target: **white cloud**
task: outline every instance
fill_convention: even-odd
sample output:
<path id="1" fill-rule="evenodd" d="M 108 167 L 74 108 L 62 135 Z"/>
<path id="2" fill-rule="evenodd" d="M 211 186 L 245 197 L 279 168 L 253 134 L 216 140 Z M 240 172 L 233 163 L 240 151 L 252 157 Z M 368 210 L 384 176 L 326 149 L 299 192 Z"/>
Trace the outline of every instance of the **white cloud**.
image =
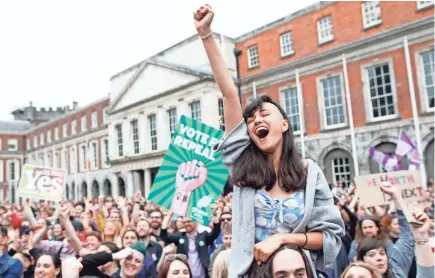
<path id="1" fill-rule="evenodd" d="M 105 1 L 101 0 L 89 1 L 35 1 L 0 1 L 0 120 L 11 119 L 10 111 L 27 105 L 31 100 L 35 106 L 52 107 L 70 105 L 77 100 L 81 106 L 109 94 L 109 78 L 114 74 L 178 42 L 195 33 L 191 14 L 204 2 L 197 0 L 178 1 L 174 0 L 146 1 Z M 303 8 L 317 1 L 287 1 L 281 0 L 251 1 L 209 0 L 216 13 L 213 30 L 229 36 L 235 37 Z"/>

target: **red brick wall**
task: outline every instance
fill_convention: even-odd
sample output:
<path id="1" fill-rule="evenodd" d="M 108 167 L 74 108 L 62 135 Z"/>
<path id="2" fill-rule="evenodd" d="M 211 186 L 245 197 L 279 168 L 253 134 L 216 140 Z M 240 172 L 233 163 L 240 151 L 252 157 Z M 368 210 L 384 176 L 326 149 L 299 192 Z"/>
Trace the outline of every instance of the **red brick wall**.
<path id="1" fill-rule="evenodd" d="M 248 39 L 237 43 L 236 47 L 242 51 L 240 58 L 240 77 L 245 77 L 279 65 L 287 63 L 290 61 L 338 46 L 338 45 L 372 35 L 399 25 L 433 15 L 434 11 L 433 7 L 420 11 L 416 11 L 416 1 L 404 2 L 397 1 L 391 2 L 380 1 L 382 24 L 364 31 L 361 12 L 361 2 L 356 2 L 344 1 L 335 3 L 326 6 L 317 11 L 315 11 L 252 37 Z M 334 40 L 320 46 L 318 44 L 317 31 L 317 20 L 328 15 L 332 16 Z M 292 31 L 295 55 L 281 59 L 280 50 L 280 42 L 279 35 L 288 31 Z M 252 69 L 248 69 L 247 55 L 247 47 L 258 44 L 260 64 L 258 68 Z"/>
<path id="2" fill-rule="evenodd" d="M 405 61 L 404 48 L 384 53 L 354 62 L 347 64 L 348 75 L 354 123 L 355 127 L 364 126 L 367 124 L 365 112 L 365 105 L 362 79 L 361 66 L 371 63 L 378 60 L 382 60 L 390 58 L 394 67 L 394 72 L 396 96 L 396 100 L 398 103 L 398 114 L 403 119 L 407 119 L 412 118 L 412 111 L 410 107 L 411 100 L 410 99 L 408 78 Z M 319 133 L 321 129 L 320 122 L 321 115 L 319 111 L 318 102 L 318 98 L 317 77 L 327 74 L 332 74 L 342 72 L 342 66 L 327 69 L 327 70 L 310 75 L 301 76 L 300 79 L 304 101 L 304 113 L 306 133 L 310 135 Z M 418 86 L 419 85 L 416 72 L 417 68 L 415 61 L 415 51 L 433 44 L 432 40 L 410 46 L 410 53 L 416 98 L 417 105 L 420 112 L 420 100 Z M 278 103 L 280 100 L 279 96 L 280 88 L 290 85 L 295 84 L 296 80 L 287 80 L 287 81 L 267 87 L 259 89 L 257 87 L 257 94 L 265 93 Z M 248 93 L 243 95 L 243 106 L 246 106 L 247 100 L 253 93 Z"/>
<path id="3" fill-rule="evenodd" d="M 17 139 L 18 143 L 18 151 L 21 152 L 25 150 L 25 143 L 24 136 L 22 135 L 16 135 L 0 134 L 1 144 L 1 146 L 0 151 L 7 152 L 8 150 L 8 140 L 11 139 Z"/>

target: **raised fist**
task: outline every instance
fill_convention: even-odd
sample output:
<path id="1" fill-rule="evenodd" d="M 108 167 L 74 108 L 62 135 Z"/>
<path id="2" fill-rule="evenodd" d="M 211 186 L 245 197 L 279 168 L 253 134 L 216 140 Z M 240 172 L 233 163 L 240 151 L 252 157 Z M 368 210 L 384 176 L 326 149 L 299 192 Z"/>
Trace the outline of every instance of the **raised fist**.
<path id="1" fill-rule="evenodd" d="M 179 166 L 176 177 L 176 187 L 188 191 L 192 191 L 204 184 L 206 180 L 208 175 L 208 171 L 202 162 L 195 160 L 183 163 Z"/>
<path id="2" fill-rule="evenodd" d="M 207 4 L 202 6 L 194 13 L 194 20 L 195 26 L 200 36 L 202 37 L 206 36 L 211 33 L 211 24 L 213 20 L 214 14 L 214 13 L 210 5 Z"/>

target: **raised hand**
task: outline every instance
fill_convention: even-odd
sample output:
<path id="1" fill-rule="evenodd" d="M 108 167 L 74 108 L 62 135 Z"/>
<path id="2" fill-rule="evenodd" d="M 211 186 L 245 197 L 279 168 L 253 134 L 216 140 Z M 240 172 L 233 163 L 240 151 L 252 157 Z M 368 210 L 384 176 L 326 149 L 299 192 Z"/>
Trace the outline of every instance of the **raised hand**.
<path id="1" fill-rule="evenodd" d="M 413 233 L 416 238 L 416 240 L 427 240 L 429 237 L 430 220 L 428 216 L 422 211 L 419 209 L 414 209 L 413 214 L 414 219 L 424 224 L 422 226 L 416 225 L 411 225 L 411 229 Z"/>
<path id="2" fill-rule="evenodd" d="M 210 5 L 206 4 L 206 5 L 200 7 L 194 14 L 194 23 L 199 35 L 202 37 L 209 35 L 211 32 L 211 24 L 213 20 L 214 14 L 214 13 Z"/>
<path id="3" fill-rule="evenodd" d="M 60 218 L 63 219 L 68 219 L 70 214 L 70 208 L 68 206 L 64 205 L 64 207 L 63 205 L 60 211 Z"/>
<path id="4" fill-rule="evenodd" d="M 176 176 L 176 187 L 184 190 L 191 191 L 201 186 L 205 183 L 208 175 L 208 170 L 202 162 L 195 160 L 183 163 L 179 167 Z"/>
<path id="5" fill-rule="evenodd" d="M 165 255 L 176 254 L 177 247 L 176 246 L 174 243 L 172 243 L 168 245 L 163 249 L 163 252 Z"/>
<path id="6" fill-rule="evenodd" d="M 385 181 L 380 183 L 380 188 L 382 192 L 393 197 L 399 197 L 399 190 L 388 181 Z"/>
<path id="7" fill-rule="evenodd" d="M 119 261 L 125 259 L 133 254 L 133 250 L 129 248 L 126 248 L 118 252 L 113 254 L 113 259 Z"/>
<path id="8" fill-rule="evenodd" d="M 141 192 L 139 191 L 135 193 L 133 197 L 133 201 L 136 203 L 140 203 L 142 198 Z"/>

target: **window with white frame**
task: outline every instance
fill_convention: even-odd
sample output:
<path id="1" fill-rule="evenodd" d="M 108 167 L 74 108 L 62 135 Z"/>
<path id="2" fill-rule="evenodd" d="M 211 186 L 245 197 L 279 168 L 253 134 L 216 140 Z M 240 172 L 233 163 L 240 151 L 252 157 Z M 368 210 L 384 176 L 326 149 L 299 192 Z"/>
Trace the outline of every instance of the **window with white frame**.
<path id="1" fill-rule="evenodd" d="M 97 111 L 93 111 L 91 115 L 91 119 L 92 123 L 91 121 L 92 127 L 93 129 L 98 127 L 98 116 Z"/>
<path id="2" fill-rule="evenodd" d="M 30 150 L 31 146 L 30 141 L 30 139 L 26 139 L 26 150 Z M 1 142 L 0 144 L 0 151 L 1 149 Z"/>
<path id="3" fill-rule="evenodd" d="M 77 120 L 73 119 L 75 120 L 72 120 L 71 125 L 71 135 L 75 135 L 77 132 Z"/>
<path id="4" fill-rule="evenodd" d="M 54 155 L 54 162 L 53 160 L 54 164 L 53 163 L 54 167 L 58 168 L 62 167 L 58 164 L 60 164 L 59 156 L 59 152 L 57 150 Z"/>
<path id="5" fill-rule="evenodd" d="M 327 16 L 318 20 L 317 24 L 318 34 L 318 38 L 319 44 L 321 44 L 330 41 L 334 39 L 333 32 L 333 27 L 332 18 L 331 16 Z"/>
<path id="6" fill-rule="evenodd" d="M 52 141 L 52 132 L 50 129 L 47 133 L 47 143 L 51 143 Z"/>
<path id="7" fill-rule="evenodd" d="M 44 139 L 44 133 L 41 133 L 40 136 L 40 144 L 41 146 L 45 144 Z"/>
<path id="8" fill-rule="evenodd" d="M 343 96 L 341 82 L 339 74 L 338 76 L 327 77 L 327 78 L 321 80 L 321 84 L 323 96 L 324 115 L 325 123 L 324 121 L 325 127 L 329 127 L 340 126 L 345 124 L 345 112 Z"/>
<path id="9" fill-rule="evenodd" d="M 177 112 L 176 108 L 172 108 L 167 111 L 168 115 L 169 125 L 169 129 L 171 137 L 172 137 L 175 131 L 177 123 Z"/>
<path id="10" fill-rule="evenodd" d="M 361 4 L 363 23 L 364 28 L 368 28 L 379 24 L 382 22 L 381 17 L 380 1 L 365 1 L 361 3 Z"/>
<path id="11" fill-rule="evenodd" d="M 417 10 L 419 10 L 424 9 L 433 5 L 434 5 L 435 1 L 416 1 L 417 3 Z"/>
<path id="12" fill-rule="evenodd" d="M 117 124 L 115 127 L 117 138 L 118 152 L 118 156 L 121 157 L 123 156 L 123 145 L 122 130 L 122 126 L 121 124 Z"/>
<path id="13" fill-rule="evenodd" d="M 260 65 L 259 60 L 258 46 L 255 45 L 248 48 L 248 66 L 249 68 L 253 68 L 258 66 Z"/>
<path id="14" fill-rule="evenodd" d="M 87 118 L 85 114 L 83 117 L 82 115 L 81 122 L 81 131 L 83 132 L 87 130 Z"/>
<path id="15" fill-rule="evenodd" d="M 52 167 L 52 161 L 53 163 L 52 158 L 52 157 L 51 153 L 48 153 L 47 156 L 47 166 Z"/>
<path id="16" fill-rule="evenodd" d="M 38 138 L 39 137 L 35 136 L 33 138 L 33 147 L 36 148 L 38 147 Z"/>
<path id="17" fill-rule="evenodd" d="M 297 88 L 295 87 L 285 89 L 282 93 L 282 95 L 284 99 L 284 109 L 290 121 L 290 123 L 294 132 L 299 132 L 300 130 L 299 109 L 299 102 Z"/>
<path id="18" fill-rule="evenodd" d="M 55 139 L 56 141 L 59 140 L 59 128 L 57 127 L 55 127 L 55 132 L 54 130 L 55 134 Z"/>
<path id="19" fill-rule="evenodd" d="M 44 156 L 45 155 L 41 154 L 39 156 L 39 166 L 44 166 Z"/>
<path id="20" fill-rule="evenodd" d="M 18 151 L 18 140 L 16 139 L 8 139 L 8 151 Z"/>
<path id="21" fill-rule="evenodd" d="M 67 170 L 68 172 L 68 152 L 66 148 L 64 151 L 63 149 L 63 168 Z"/>
<path id="22" fill-rule="evenodd" d="M 366 70 L 368 77 L 368 82 L 369 90 L 371 115 L 372 119 L 381 119 L 387 117 L 391 117 L 395 115 L 396 111 L 394 101 L 394 96 L 392 80 L 392 75 L 389 62 L 384 64 L 367 67 Z"/>
<path id="23" fill-rule="evenodd" d="M 9 179 L 14 181 L 16 180 L 15 163 L 14 161 L 10 161 L 9 164 Z"/>
<path id="24" fill-rule="evenodd" d="M 286 33 L 281 35 L 280 38 L 280 47 L 281 57 L 284 57 L 290 55 L 294 53 L 292 36 L 292 32 L 288 32 Z"/>
<path id="25" fill-rule="evenodd" d="M 71 172 L 72 172 L 76 173 L 77 171 L 77 153 L 75 148 L 74 147 L 72 148 L 71 149 L 70 161 L 71 167 Z"/>
<path id="26" fill-rule="evenodd" d="M 108 163 L 109 153 L 109 144 L 108 139 L 104 139 L 103 141 L 104 155 L 104 162 L 107 166 Z"/>
<path id="27" fill-rule="evenodd" d="M 0 137 L 0 152 L 2 149 L 2 139 Z"/>
<path id="28" fill-rule="evenodd" d="M 149 129 L 150 134 L 151 150 L 153 151 L 157 150 L 158 146 L 157 139 L 156 120 L 156 115 L 154 114 L 149 116 L 148 115 Z"/>
<path id="29" fill-rule="evenodd" d="M 220 130 L 225 131 L 225 125 L 224 112 L 223 99 L 221 98 L 222 99 L 218 99 L 218 108 L 219 122 L 219 126 Z"/>
<path id="30" fill-rule="evenodd" d="M 107 107 L 103 109 L 103 123 L 107 123 L 108 121 L 108 109 Z"/>
<path id="31" fill-rule="evenodd" d="M 68 127 L 67 123 L 64 123 L 63 126 L 63 131 L 62 135 L 63 133 L 63 138 L 66 138 L 68 135 Z"/>
<path id="32" fill-rule="evenodd" d="M 140 150 L 139 141 L 138 121 L 138 120 L 135 119 L 130 122 L 131 126 L 132 137 L 133 141 L 133 148 L 134 154 L 139 154 Z"/>
<path id="33" fill-rule="evenodd" d="M 0 180 L 3 181 L 4 179 L 4 164 L 3 160 L 0 160 Z"/>
<path id="34" fill-rule="evenodd" d="M 435 76 L 434 75 L 434 50 L 430 50 L 421 53 L 420 55 L 421 59 L 422 69 L 423 78 L 422 79 L 424 91 L 424 98 L 426 98 L 426 110 L 433 110 L 435 107 L 434 80 Z"/>
<path id="35" fill-rule="evenodd" d="M 80 156 L 81 160 L 80 167 L 81 171 L 83 172 L 87 170 L 87 154 L 86 145 L 82 145 L 80 148 Z"/>
<path id="36" fill-rule="evenodd" d="M 201 106 L 200 101 L 195 101 L 189 104 L 191 115 L 192 118 L 196 120 L 201 121 Z"/>
<path id="37" fill-rule="evenodd" d="M 93 157 L 93 161 L 92 165 L 93 167 L 91 168 L 96 169 L 98 168 L 98 154 L 97 143 L 93 142 L 92 145 Z"/>
<path id="38" fill-rule="evenodd" d="M 345 185 L 349 185 L 352 181 L 351 165 L 349 157 L 343 157 L 339 158 L 336 158 L 332 159 L 333 180 L 334 184 L 340 184 L 345 183 Z"/>

